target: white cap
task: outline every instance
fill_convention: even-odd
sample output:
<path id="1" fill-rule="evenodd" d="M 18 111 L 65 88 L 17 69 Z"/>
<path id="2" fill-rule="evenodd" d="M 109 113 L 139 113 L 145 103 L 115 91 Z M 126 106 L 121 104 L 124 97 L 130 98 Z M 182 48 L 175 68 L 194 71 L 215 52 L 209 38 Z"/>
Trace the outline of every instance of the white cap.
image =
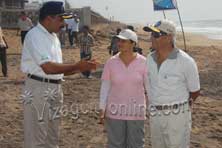
<path id="1" fill-rule="evenodd" d="M 136 33 L 133 31 L 129 29 L 126 29 L 122 31 L 118 34 L 120 35 L 115 36 L 123 40 L 131 40 L 137 43 L 138 42 L 138 38 Z"/>
<path id="2" fill-rule="evenodd" d="M 172 21 L 165 19 L 160 21 L 159 21 L 153 25 L 149 25 L 143 28 L 144 31 L 151 32 L 161 32 L 161 31 L 166 33 L 169 34 L 176 35 L 176 27 L 175 23 L 172 22 Z"/>

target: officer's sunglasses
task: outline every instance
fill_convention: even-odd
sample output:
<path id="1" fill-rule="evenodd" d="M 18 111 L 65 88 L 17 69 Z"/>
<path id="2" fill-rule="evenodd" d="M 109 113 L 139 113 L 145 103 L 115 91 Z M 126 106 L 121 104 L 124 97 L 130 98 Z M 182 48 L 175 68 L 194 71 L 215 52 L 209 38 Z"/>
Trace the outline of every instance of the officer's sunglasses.
<path id="1" fill-rule="evenodd" d="M 152 32 L 151 35 L 152 36 L 155 38 L 159 38 L 163 36 L 167 36 L 168 34 L 162 31 L 158 32 Z"/>

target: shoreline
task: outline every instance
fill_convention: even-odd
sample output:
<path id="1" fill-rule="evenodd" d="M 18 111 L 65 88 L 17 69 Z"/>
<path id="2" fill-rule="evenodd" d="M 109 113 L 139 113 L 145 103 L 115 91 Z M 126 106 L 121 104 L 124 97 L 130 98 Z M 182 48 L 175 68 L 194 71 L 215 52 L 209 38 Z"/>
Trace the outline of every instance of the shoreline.
<path id="1" fill-rule="evenodd" d="M 187 31 L 185 29 L 185 34 L 191 34 L 196 35 L 203 36 L 211 40 L 215 40 L 222 41 L 222 33 L 221 35 L 217 35 L 212 33 L 201 32 L 197 32 Z M 181 33 L 182 33 L 181 29 L 180 31 L 177 31 Z"/>
<path id="2" fill-rule="evenodd" d="M 222 47 L 222 40 L 209 38 L 209 37 L 203 34 L 196 33 L 190 32 L 185 32 L 185 35 L 186 41 L 188 44 L 192 44 L 192 46 L 213 46 Z M 181 41 L 183 44 L 183 37 L 182 32 L 178 32 L 177 35 L 177 43 L 181 44 Z"/>

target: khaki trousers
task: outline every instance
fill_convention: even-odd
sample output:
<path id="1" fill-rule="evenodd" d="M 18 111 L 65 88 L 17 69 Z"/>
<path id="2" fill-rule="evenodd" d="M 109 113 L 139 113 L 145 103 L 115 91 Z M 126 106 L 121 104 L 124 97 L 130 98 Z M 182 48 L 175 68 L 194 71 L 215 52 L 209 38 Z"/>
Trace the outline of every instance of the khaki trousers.
<path id="1" fill-rule="evenodd" d="M 58 144 L 59 140 L 59 127 L 60 123 L 59 110 L 61 108 L 63 101 L 63 95 L 62 90 L 60 84 L 55 84 L 42 82 L 27 78 L 25 84 L 21 98 L 22 98 L 24 109 L 24 148 L 59 148 Z"/>
<path id="2" fill-rule="evenodd" d="M 189 148 L 190 144 L 191 121 L 191 112 L 187 103 L 182 110 L 182 107 L 180 111 L 176 114 L 170 113 L 172 114 L 167 115 L 162 112 L 161 113 L 154 116 L 150 116 L 151 139 L 152 147 L 153 148 Z"/>

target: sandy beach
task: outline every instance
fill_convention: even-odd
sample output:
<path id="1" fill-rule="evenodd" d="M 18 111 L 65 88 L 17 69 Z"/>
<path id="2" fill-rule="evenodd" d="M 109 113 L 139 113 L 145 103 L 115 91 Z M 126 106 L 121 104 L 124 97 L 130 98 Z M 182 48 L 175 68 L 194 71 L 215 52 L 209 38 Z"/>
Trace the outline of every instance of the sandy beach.
<path id="1" fill-rule="evenodd" d="M 110 43 L 108 35 L 110 31 L 114 31 L 118 25 L 109 26 L 107 25 L 99 25 L 93 27 L 96 40 L 96 45 L 93 49 L 93 59 L 96 59 L 101 65 L 99 69 L 93 73 L 93 79 L 87 79 L 83 78 L 78 74 L 71 76 L 65 77 L 65 82 L 63 83 L 64 99 L 64 108 L 72 110 L 73 112 L 66 113 L 64 110 L 62 120 L 61 128 L 60 148 L 104 148 L 106 144 L 106 134 L 102 125 L 98 124 L 98 115 L 95 109 L 99 101 L 100 77 L 104 63 L 110 57 L 108 53 L 107 47 Z M 211 40 L 204 36 L 186 33 L 188 53 L 196 60 L 200 72 L 201 86 L 201 95 L 194 104 L 191 143 L 191 148 L 222 148 L 222 64 L 222 40 Z M 5 36 L 10 48 L 8 50 L 8 68 L 9 78 L 4 78 L 0 72 L 0 148 L 22 148 L 23 142 L 23 111 L 21 101 L 19 100 L 24 82 L 25 76 L 21 73 L 20 68 L 21 50 L 20 37 L 16 35 L 17 31 L 15 30 L 4 30 Z M 63 49 L 63 58 L 65 63 L 75 62 L 79 60 L 79 49 L 77 48 L 72 49 L 68 48 Z M 150 44 L 148 34 L 139 29 L 137 32 L 140 38 L 139 44 L 141 48 L 143 48 L 144 55 L 148 55 Z M 149 120 L 146 120 L 146 129 L 145 148 L 150 148 Z M 178 47 L 183 48 L 183 43 L 182 36 L 179 32 L 177 41 Z M 76 113 L 80 112 L 78 120 L 76 114 Z M 88 113 L 84 112 L 87 110 L 89 111 Z"/>

